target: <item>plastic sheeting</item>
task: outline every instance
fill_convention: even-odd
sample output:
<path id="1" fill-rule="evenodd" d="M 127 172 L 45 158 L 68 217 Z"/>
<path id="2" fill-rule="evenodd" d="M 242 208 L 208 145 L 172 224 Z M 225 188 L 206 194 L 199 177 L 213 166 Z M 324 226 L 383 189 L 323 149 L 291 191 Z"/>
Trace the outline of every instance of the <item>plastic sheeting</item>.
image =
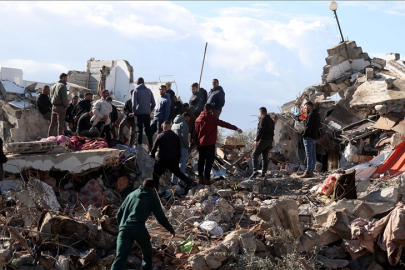
<path id="1" fill-rule="evenodd" d="M 380 174 L 382 173 L 387 174 L 394 174 L 398 172 L 405 172 L 405 141 L 404 141 L 395 148 L 392 153 L 385 161 L 381 166 L 379 166 L 375 173 Z"/>
<path id="2" fill-rule="evenodd" d="M 346 171 L 348 171 L 352 169 L 356 169 L 356 174 L 355 179 L 358 180 L 362 179 L 366 179 L 372 176 L 376 171 L 379 165 L 380 165 L 389 157 L 392 152 L 392 150 L 384 152 L 383 152 L 370 161 L 358 165 Z"/>

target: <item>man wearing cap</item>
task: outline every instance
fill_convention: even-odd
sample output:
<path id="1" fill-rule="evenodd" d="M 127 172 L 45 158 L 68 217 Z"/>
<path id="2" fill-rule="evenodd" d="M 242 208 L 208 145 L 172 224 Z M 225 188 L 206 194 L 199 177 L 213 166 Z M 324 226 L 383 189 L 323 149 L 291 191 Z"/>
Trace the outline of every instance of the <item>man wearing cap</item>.
<path id="1" fill-rule="evenodd" d="M 111 268 L 111 270 L 122 270 L 124 269 L 134 241 L 139 245 L 142 251 L 142 265 L 144 270 L 152 270 L 152 262 L 153 256 L 152 247 L 149 234 L 145 224 L 151 213 L 153 213 L 159 223 L 175 237 L 175 232 L 172 226 L 169 222 L 163 211 L 159 200 L 156 195 L 155 182 L 154 180 L 149 178 L 144 180 L 143 185 L 128 195 L 119 209 L 116 216 L 116 219 L 119 225 L 119 233 L 117 239 L 117 245 L 116 256 Z"/>
<path id="2" fill-rule="evenodd" d="M 66 110 L 69 104 L 68 105 L 67 93 L 67 89 L 66 85 L 67 85 L 68 78 L 67 74 L 63 73 L 59 76 L 60 81 L 52 86 L 50 93 L 50 98 L 52 105 L 52 112 L 51 123 L 49 127 L 48 134 L 49 137 L 53 135 L 54 129 L 57 125 L 58 129 L 57 135 L 64 135 L 64 126 L 66 114 Z"/>
<path id="3" fill-rule="evenodd" d="M 316 142 L 319 138 L 320 134 L 320 127 L 321 123 L 320 120 L 320 116 L 318 112 L 318 109 L 314 108 L 314 104 L 310 101 L 305 104 L 305 107 L 308 115 L 304 123 L 305 127 L 303 136 L 303 140 L 305 149 L 307 162 L 307 166 L 306 170 L 303 175 L 300 176 L 300 178 L 308 178 L 314 176 L 314 171 L 316 163 Z"/>

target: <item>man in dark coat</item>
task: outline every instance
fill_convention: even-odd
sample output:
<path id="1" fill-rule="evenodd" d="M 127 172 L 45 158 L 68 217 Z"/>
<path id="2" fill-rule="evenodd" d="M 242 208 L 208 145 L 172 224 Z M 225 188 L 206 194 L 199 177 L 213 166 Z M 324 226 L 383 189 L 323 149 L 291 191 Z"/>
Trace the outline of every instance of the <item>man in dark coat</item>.
<path id="1" fill-rule="evenodd" d="M 199 91 L 199 87 L 198 83 L 193 83 L 191 86 L 191 90 L 192 94 L 189 100 L 190 108 L 193 112 L 196 117 L 198 117 L 201 112 L 204 108 L 205 102 L 201 92 Z"/>
<path id="2" fill-rule="evenodd" d="M 92 100 L 93 100 L 93 95 L 90 93 L 86 93 L 85 98 L 85 99 L 80 101 L 74 108 L 72 112 L 73 119 L 75 124 L 75 126 L 74 128 L 76 129 L 77 122 L 82 114 L 87 113 L 85 112 L 90 112 Z"/>
<path id="3" fill-rule="evenodd" d="M 320 127 L 321 125 L 320 116 L 318 112 L 318 109 L 314 108 L 313 103 L 309 101 L 305 105 L 308 115 L 305 121 L 305 127 L 303 136 L 303 140 L 306 154 L 307 164 L 306 170 L 303 175 L 299 176 L 302 178 L 307 178 L 315 176 L 313 173 L 315 168 L 316 162 L 316 142 L 319 138 L 320 134 Z"/>
<path id="4" fill-rule="evenodd" d="M 155 163 L 154 167 L 153 178 L 155 181 L 155 185 L 157 189 L 159 185 L 159 177 L 165 172 L 166 168 L 176 176 L 185 182 L 186 186 L 186 193 L 190 187 L 193 181 L 180 171 L 179 165 L 181 156 L 181 143 L 180 139 L 171 129 L 171 122 L 166 120 L 163 124 L 163 132 L 157 136 L 151 151 L 151 157 L 154 158 L 158 148 L 159 148 L 159 154 L 158 158 Z"/>
<path id="5" fill-rule="evenodd" d="M 213 84 L 213 90 L 212 88 L 208 95 L 207 104 L 211 104 L 213 111 L 213 115 L 218 118 L 219 118 L 220 115 L 225 104 L 225 93 L 223 89 L 219 84 L 219 83 L 218 79 L 213 79 L 212 86 Z"/>
<path id="6" fill-rule="evenodd" d="M 268 166 L 268 156 L 269 152 L 272 147 L 273 138 L 274 134 L 274 122 L 271 117 L 267 114 L 267 110 L 264 106 L 259 109 L 259 118 L 256 138 L 255 139 L 255 149 L 253 153 L 253 157 L 254 169 L 251 178 L 253 178 L 259 175 L 258 168 L 259 170 L 258 159 L 261 154 L 262 156 L 262 171 L 261 176 L 265 177 Z"/>
<path id="7" fill-rule="evenodd" d="M 40 93 L 37 99 L 37 107 L 41 114 L 42 114 L 43 118 L 47 120 L 51 120 L 52 110 L 52 105 L 49 97 L 50 93 L 50 89 L 48 85 L 45 85 L 41 94 Z"/>

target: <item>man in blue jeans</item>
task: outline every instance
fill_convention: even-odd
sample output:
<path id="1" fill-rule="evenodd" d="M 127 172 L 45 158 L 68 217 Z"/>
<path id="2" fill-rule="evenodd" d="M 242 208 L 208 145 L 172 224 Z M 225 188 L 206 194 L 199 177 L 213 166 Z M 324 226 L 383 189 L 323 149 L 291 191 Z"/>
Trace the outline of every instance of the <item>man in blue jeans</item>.
<path id="1" fill-rule="evenodd" d="M 159 90 L 161 96 L 158 100 L 156 107 L 155 114 L 154 112 L 154 117 L 151 123 L 151 134 L 153 137 L 153 135 L 158 129 L 158 134 L 162 132 L 163 130 L 162 124 L 169 119 L 170 115 L 171 105 L 171 98 L 169 94 L 167 94 L 167 89 L 165 85 L 161 85 Z"/>
<path id="2" fill-rule="evenodd" d="M 313 103 L 309 101 L 305 105 L 306 110 L 308 115 L 305 121 L 305 128 L 303 136 L 303 140 L 305 148 L 307 162 L 307 166 L 306 170 L 303 175 L 300 176 L 300 178 L 308 178 L 314 176 L 313 172 L 314 172 L 316 161 L 316 142 L 319 138 L 320 134 L 320 127 L 321 123 L 320 120 L 320 116 L 317 109 L 315 109 Z"/>

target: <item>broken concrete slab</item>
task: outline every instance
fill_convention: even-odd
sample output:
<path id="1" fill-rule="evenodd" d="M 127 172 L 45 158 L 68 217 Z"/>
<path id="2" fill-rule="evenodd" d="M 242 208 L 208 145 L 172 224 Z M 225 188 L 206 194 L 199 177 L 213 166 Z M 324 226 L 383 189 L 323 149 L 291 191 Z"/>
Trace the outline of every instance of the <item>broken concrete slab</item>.
<path id="1" fill-rule="evenodd" d="M 8 162 L 3 165 L 5 173 L 6 172 L 15 174 L 20 173 L 20 169 L 25 168 L 30 168 L 42 171 L 49 171 L 52 169 L 64 171 L 68 171 L 74 173 L 79 173 L 92 168 L 102 167 L 104 159 L 113 155 L 118 155 L 121 151 L 116 149 L 104 148 L 100 149 L 63 153 L 54 155 L 40 154 L 10 155 L 8 157 Z"/>
<path id="2" fill-rule="evenodd" d="M 353 100 L 350 103 L 350 107 L 354 109 L 360 109 L 364 108 L 371 109 L 378 105 L 394 105 L 403 104 L 405 100 L 405 80 L 398 79 L 393 82 L 395 88 L 391 89 L 387 89 L 387 85 L 385 81 L 386 77 L 384 77 L 383 80 L 368 80 L 358 87 L 353 96 Z"/>
<path id="3" fill-rule="evenodd" d="M 386 203 L 384 202 L 395 204 L 400 200 L 399 191 L 399 189 L 394 187 L 388 187 L 383 189 L 372 192 L 360 199 L 366 202 L 372 202 L 374 203 L 379 202 Z"/>
<path id="4" fill-rule="evenodd" d="M 316 246 L 321 247 L 332 243 L 337 241 L 341 239 L 341 237 L 335 233 L 332 232 L 325 228 L 323 228 L 316 231 L 310 230 L 306 231 L 300 239 L 300 242 L 301 246 L 299 247 L 299 251 L 302 252 L 309 252 Z"/>
<path id="5" fill-rule="evenodd" d="M 392 202 L 374 202 L 366 201 L 362 198 L 357 200 L 351 200 L 343 199 L 326 206 L 327 207 L 320 208 L 316 214 L 314 214 L 315 223 L 318 225 L 324 224 L 327 220 L 332 210 L 343 210 L 345 209 L 352 214 L 357 205 L 364 201 L 369 207 L 373 209 L 375 215 L 379 214 L 384 213 L 393 207 L 396 204 Z"/>
<path id="6" fill-rule="evenodd" d="M 240 245 L 240 247 L 244 253 L 248 253 L 251 254 L 255 253 L 256 249 L 256 243 L 254 231 L 251 231 L 245 234 L 241 234 L 239 237 Z"/>

